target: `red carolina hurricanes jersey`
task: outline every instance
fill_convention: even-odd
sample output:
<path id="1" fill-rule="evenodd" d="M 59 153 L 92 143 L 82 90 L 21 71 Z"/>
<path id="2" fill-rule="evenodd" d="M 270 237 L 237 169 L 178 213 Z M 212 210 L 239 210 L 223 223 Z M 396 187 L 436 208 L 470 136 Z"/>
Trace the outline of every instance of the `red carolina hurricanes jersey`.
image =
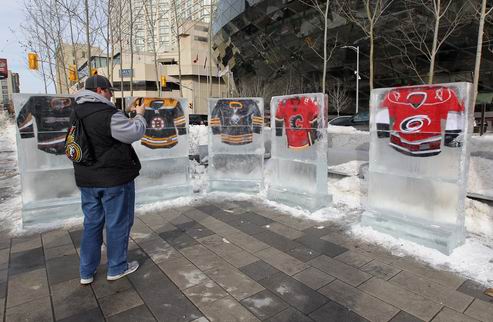
<path id="1" fill-rule="evenodd" d="M 426 86 L 417 88 L 404 88 L 391 90 L 386 96 L 376 115 L 376 125 L 386 125 L 390 133 L 390 145 L 400 152 L 415 156 L 430 156 L 440 153 L 444 129 L 456 135 L 464 130 L 464 107 L 459 101 L 454 91 L 445 87 Z"/>
<path id="2" fill-rule="evenodd" d="M 276 136 L 282 136 L 283 123 L 287 136 L 288 148 L 295 149 L 305 148 L 313 144 L 316 138 L 316 133 L 318 126 L 317 122 L 318 114 L 319 113 L 317 104 L 310 97 L 295 97 L 286 99 L 280 101 L 277 108 L 275 117 L 276 129 Z"/>

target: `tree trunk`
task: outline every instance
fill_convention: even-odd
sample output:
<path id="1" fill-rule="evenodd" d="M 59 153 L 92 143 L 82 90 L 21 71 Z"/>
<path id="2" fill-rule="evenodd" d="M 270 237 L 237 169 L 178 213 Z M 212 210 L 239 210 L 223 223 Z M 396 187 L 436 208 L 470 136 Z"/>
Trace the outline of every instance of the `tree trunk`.
<path id="1" fill-rule="evenodd" d="M 61 67 L 63 74 L 63 78 L 64 84 L 62 84 L 62 78 L 60 75 L 60 93 L 65 95 L 63 85 L 65 85 L 67 90 L 67 94 L 68 94 L 69 82 L 67 71 L 67 66 L 65 66 L 65 57 L 64 50 L 63 41 L 61 33 L 61 23 L 60 23 L 62 18 L 60 14 L 59 13 L 58 2 L 54 2 L 55 15 L 55 19 L 57 22 L 57 32 L 58 50 L 57 55 L 58 55 L 61 62 L 62 62 Z"/>
<path id="2" fill-rule="evenodd" d="M 114 33 L 115 33 L 113 26 L 111 26 L 110 29 L 110 43 L 111 47 L 110 66 L 110 80 L 113 85 L 114 77 L 114 65 L 115 47 L 115 37 Z"/>
<path id="3" fill-rule="evenodd" d="M 48 64 L 51 78 L 53 82 L 53 84 L 56 84 L 56 79 L 53 70 L 53 64 L 49 48 L 45 48 L 47 49 L 46 51 L 48 58 Z M 43 21 L 43 29 L 44 33 L 45 43 L 48 44 L 48 39 L 46 27 Z M 55 87 L 55 92 L 56 90 L 56 85 Z"/>
<path id="4" fill-rule="evenodd" d="M 122 111 L 124 111 L 124 99 L 123 78 L 123 49 L 122 28 L 122 22 L 120 17 L 119 32 L 119 40 L 120 60 L 120 85 L 121 97 L 120 106 Z M 122 2 L 124 0 L 119 0 L 119 15 L 121 16 L 123 15 Z"/>
<path id="5" fill-rule="evenodd" d="M 130 27 L 130 95 L 132 98 L 133 94 L 133 70 L 134 66 L 133 51 L 133 13 L 132 0 L 127 0 L 129 1 Z"/>
<path id="6" fill-rule="evenodd" d="M 474 88 L 473 101 L 473 109 L 475 106 L 478 93 L 479 78 L 480 74 L 480 69 L 482 54 L 482 46 L 483 42 L 484 26 L 486 15 L 486 4 L 487 0 L 482 0 L 482 4 L 480 16 L 478 35 L 477 47 L 476 52 L 476 57 L 474 73 L 473 90 Z"/>
<path id="7" fill-rule="evenodd" d="M 110 61 L 112 65 L 112 58 L 110 59 L 110 39 L 111 11 L 111 0 L 108 0 L 107 15 L 107 30 L 106 28 L 107 36 L 107 43 L 106 50 L 107 58 L 106 62 L 107 66 L 107 72 L 108 78 L 111 79 L 111 83 L 112 82 L 112 78 L 110 72 Z M 112 67 L 111 65 L 111 71 L 113 68 Z"/>
<path id="8" fill-rule="evenodd" d="M 370 9 L 370 1 L 366 0 L 366 9 L 369 26 L 370 46 L 370 55 L 369 59 L 370 69 L 369 81 L 370 93 L 373 89 L 374 71 L 374 33 L 375 21 L 373 20 L 373 16 Z"/>
<path id="9" fill-rule="evenodd" d="M 370 92 L 373 90 L 374 86 L 374 37 L 373 24 L 372 22 L 370 29 L 370 55 L 369 59 L 370 67 L 369 84 L 370 88 Z"/>
<path id="10" fill-rule="evenodd" d="M 87 49 L 87 59 L 88 73 L 88 77 L 91 76 L 91 46 L 90 42 L 89 25 L 89 11 L 88 0 L 85 0 L 85 6 L 86 22 L 86 26 L 85 24 L 86 29 Z"/>
<path id="11" fill-rule="evenodd" d="M 432 49 L 431 51 L 430 64 L 428 82 L 428 84 L 433 84 L 434 76 L 435 62 L 437 50 L 438 36 L 440 23 L 441 5 L 441 0 L 437 0 L 437 5 L 435 15 L 435 26 L 434 31 Z"/>
<path id="12" fill-rule="evenodd" d="M 210 3 L 209 27 L 208 30 L 208 35 L 209 55 L 209 75 L 210 79 L 209 92 L 209 97 L 212 97 L 212 83 L 213 78 L 212 71 L 212 25 L 212 0 Z"/>
<path id="13" fill-rule="evenodd" d="M 322 92 L 325 93 L 326 91 L 326 83 L 327 63 L 327 43 L 328 23 L 328 17 L 329 1 L 327 1 L 326 4 L 325 12 L 324 17 L 324 58 L 323 71 L 322 88 Z"/>
<path id="14" fill-rule="evenodd" d="M 177 42 L 178 56 L 179 82 L 180 93 L 180 97 L 183 97 L 182 83 L 182 79 L 181 62 L 182 64 L 181 55 L 180 35 L 179 28 L 178 17 L 176 4 L 176 0 L 173 0 L 173 4 L 175 16 L 176 30 Z"/>

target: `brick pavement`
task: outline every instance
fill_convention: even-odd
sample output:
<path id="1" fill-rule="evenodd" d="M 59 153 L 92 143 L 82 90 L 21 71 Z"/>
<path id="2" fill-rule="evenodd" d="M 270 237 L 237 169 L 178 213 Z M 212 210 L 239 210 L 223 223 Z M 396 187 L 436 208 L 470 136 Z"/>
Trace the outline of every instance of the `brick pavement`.
<path id="1" fill-rule="evenodd" d="M 90 286 L 80 286 L 78 273 L 81 227 L 69 231 L 59 230 L 31 236 L 0 241 L 0 321 L 166 321 L 223 322 L 244 321 L 292 322 L 317 321 L 409 321 L 493 321 L 493 299 L 484 295 L 482 287 L 474 282 L 448 272 L 433 269 L 410 258 L 398 258 L 378 247 L 352 240 L 345 235 L 342 228 L 329 223 L 319 230 L 320 223 L 299 219 L 250 202 L 207 203 L 147 214 L 136 218 L 131 237 L 129 256 L 142 264 L 138 271 L 120 280 L 108 283 L 105 278 L 105 252 L 94 283 Z"/>

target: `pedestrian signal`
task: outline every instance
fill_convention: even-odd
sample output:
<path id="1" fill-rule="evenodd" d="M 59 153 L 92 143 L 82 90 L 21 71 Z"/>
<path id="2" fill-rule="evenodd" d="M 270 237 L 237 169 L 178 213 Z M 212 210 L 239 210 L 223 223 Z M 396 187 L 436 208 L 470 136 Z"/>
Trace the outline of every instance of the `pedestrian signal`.
<path id="1" fill-rule="evenodd" d="M 35 53 L 29 53 L 28 56 L 28 63 L 29 69 L 34 70 L 38 70 L 38 55 Z"/>
<path id="2" fill-rule="evenodd" d="M 77 65 L 70 65 L 69 68 L 69 80 L 72 81 L 78 81 Z"/>

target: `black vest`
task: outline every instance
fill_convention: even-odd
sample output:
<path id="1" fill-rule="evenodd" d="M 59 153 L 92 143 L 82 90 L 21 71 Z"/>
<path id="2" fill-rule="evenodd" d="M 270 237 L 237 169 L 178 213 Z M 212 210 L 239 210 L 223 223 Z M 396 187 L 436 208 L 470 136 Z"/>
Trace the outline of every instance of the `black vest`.
<path id="1" fill-rule="evenodd" d="M 103 103 L 84 103 L 76 105 L 75 110 L 79 118 L 82 118 L 86 133 L 94 150 L 96 162 L 90 166 L 86 166 L 74 163 L 75 178 L 77 186 L 82 187 L 108 187 L 125 184 L 133 180 L 138 176 L 141 165 L 136 153 L 130 144 L 123 143 L 115 139 L 111 135 L 111 117 L 118 111 L 116 108 Z"/>

